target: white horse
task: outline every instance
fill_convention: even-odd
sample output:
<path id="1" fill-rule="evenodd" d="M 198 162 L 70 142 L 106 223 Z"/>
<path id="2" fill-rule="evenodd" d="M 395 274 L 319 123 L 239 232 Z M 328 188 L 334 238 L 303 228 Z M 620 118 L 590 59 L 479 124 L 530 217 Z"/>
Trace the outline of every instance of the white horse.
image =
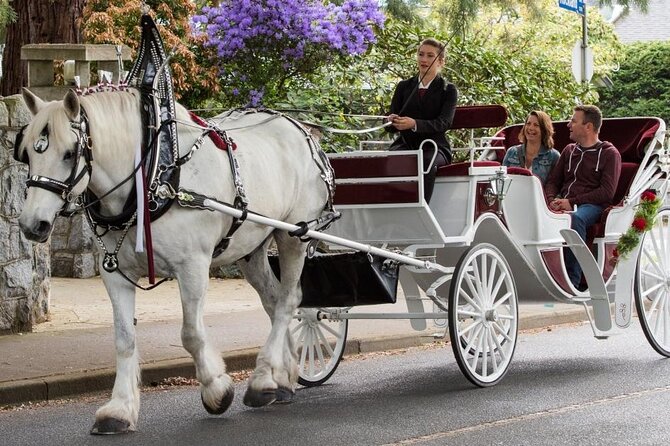
<path id="1" fill-rule="evenodd" d="M 245 405 L 256 407 L 290 399 L 294 393 L 298 377 L 297 358 L 288 326 L 301 299 L 299 280 L 304 261 L 306 244 L 280 230 L 248 222 L 243 223 L 224 252 L 212 260 L 213 250 L 231 226 L 232 218 L 216 212 L 184 208 L 174 203 L 168 211 L 151 225 L 157 275 L 175 278 L 179 284 L 183 314 L 182 343 L 194 360 L 203 404 L 209 413 L 222 414 L 232 402 L 234 390 L 220 353 L 213 348 L 207 338 L 203 321 L 203 305 L 211 266 L 238 262 L 246 278 L 259 294 L 272 323 L 269 338 L 260 351 L 244 397 Z M 87 188 L 100 197 L 133 173 L 134 152 L 143 139 L 139 92 L 133 89 L 79 96 L 70 90 L 62 101 L 44 102 L 24 88 L 23 97 L 33 116 L 15 150 L 15 156 L 30 163 L 27 196 L 19 221 L 21 229 L 28 239 L 44 243 L 50 235 L 55 217 L 67 203 L 65 199 L 82 193 Z M 322 178 L 323 161 L 316 162 L 305 133 L 286 118 L 261 112 L 239 116 L 229 134 L 237 145 L 235 154 L 251 211 L 287 222 L 308 221 L 320 217 L 328 200 L 328 186 Z M 113 306 L 116 350 L 116 375 L 111 400 L 98 409 L 92 433 L 121 433 L 136 429 L 140 400 L 138 387 L 140 375 L 134 325 L 135 287 L 117 272 L 107 272 L 101 267 L 101 274 Z M 202 146 L 181 169 L 180 186 L 232 204 L 235 192 L 228 155 L 205 137 Z M 118 253 L 119 268 L 135 282 L 147 273 L 147 255 L 135 252 L 135 228 L 128 233 Z M 202 130 L 185 124 L 190 118 L 185 108 L 177 104 L 178 137 L 181 157 L 189 152 Z M 111 216 L 120 214 L 133 186 L 130 180 L 101 200 L 101 213 Z M 80 149 L 82 109 L 87 116 L 92 156 L 89 174 Z M 282 280 L 277 280 L 269 266 L 266 250 L 274 237 L 279 253 Z M 80 175 L 80 179 L 67 194 L 44 185 L 52 180 L 72 185 Z M 121 236 L 120 231 L 109 231 L 102 239 L 111 252 Z"/>

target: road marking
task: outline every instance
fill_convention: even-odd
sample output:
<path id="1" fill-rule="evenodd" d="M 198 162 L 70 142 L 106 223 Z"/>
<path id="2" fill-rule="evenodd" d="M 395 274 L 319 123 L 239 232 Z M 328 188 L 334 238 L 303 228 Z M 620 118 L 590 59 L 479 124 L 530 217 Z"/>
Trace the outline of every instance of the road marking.
<path id="1" fill-rule="evenodd" d="M 456 436 L 462 434 L 510 424 L 564 413 L 594 406 L 607 404 L 619 401 L 642 397 L 654 393 L 661 393 L 670 391 L 670 385 L 666 386 L 623 394 L 592 401 L 555 408 L 504 419 L 497 420 L 447 431 L 424 435 L 406 439 L 384 445 L 385 446 L 404 445 L 417 444 L 423 442 L 432 441 L 444 438 Z"/>

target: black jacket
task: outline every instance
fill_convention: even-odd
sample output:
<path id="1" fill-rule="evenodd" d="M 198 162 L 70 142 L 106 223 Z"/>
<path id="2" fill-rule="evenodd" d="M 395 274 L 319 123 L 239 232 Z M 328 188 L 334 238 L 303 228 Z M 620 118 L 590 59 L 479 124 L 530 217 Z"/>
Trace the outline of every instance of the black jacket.
<path id="1" fill-rule="evenodd" d="M 392 145 L 392 149 L 406 148 L 411 149 L 418 149 L 422 141 L 426 139 L 433 139 L 450 162 L 451 158 L 450 144 L 444 132 L 452 126 L 457 100 L 457 90 L 454 85 L 445 81 L 439 74 L 431 83 L 425 95 L 421 98 L 418 92 L 418 76 L 398 82 L 392 99 L 390 113 L 415 118 L 417 128 L 415 132 L 410 129 L 401 132 Z M 391 132 L 399 132 L 392 125 L 386 128 Z"/>

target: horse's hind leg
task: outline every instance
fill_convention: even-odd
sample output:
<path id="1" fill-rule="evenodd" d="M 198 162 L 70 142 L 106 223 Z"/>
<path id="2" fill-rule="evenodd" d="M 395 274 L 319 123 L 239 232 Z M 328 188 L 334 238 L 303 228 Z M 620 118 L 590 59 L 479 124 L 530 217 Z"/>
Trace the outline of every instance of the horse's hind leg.
<path id="1" fill-rule="evenodd" d="M 209 258 L 201 260 L 197 259 L 190 260 L 186 269 L 178 272 L 177 277 L 179 284 L 183 312 L 182 341 L 185 348 L 193 357 L 196 370 L 196 376 L 200 384 L 202 402 L 206 410 L 212 414 L 222 414 L 228 409 L 234 399 L 234 387 L 231 379 L 225 372 L 225 365 L 220 353 L 213 349 L 207 339 L 203 319 L 203 312 L 204 300 L 209 278 Z"/>
<path id="2" fill-rule="evenodd" d="M 135 289 L 133 285 L 128 283 L 118 274 L 103 272 L 104 282 L 111 300 L 113 310 L 115 333 L 116 359 L 116 375 L 111 400 L 97 410 L 95 423 L 91 431 L 92 434 L 109 434 L 124 433 L 135 430 L 138 417 L 140 401 L 139 389 L 140 371 L 138 356 L 135 340 L 134 314 L 135 310 Z"/>
<path id="3" fill-rule="evenodd" d="M 289 401 L 293 395 L 298 376 L 297 360 L 290 337 L 289 325 L 301 298 L 298 286 L 304 260 L 304 245 L 300 240 L 290 237 L 285 232 L 277 231 L 275 237 L 279 251 L 281 276 L 281 283 L 276 279 L 269 266 L 266 255 L 266 248 L 257 250 L 246 263 L 240 262 L 246 278 L 259 293 L 265 308 L 272 320 L 272 328 L 266 344 L 262 347 L 257 358 L 256 368 L 249 380 L 249 385 L 244 397 L 244 403 L 249 406 L 257 407 L 269 404 L 275 401 Z"/>

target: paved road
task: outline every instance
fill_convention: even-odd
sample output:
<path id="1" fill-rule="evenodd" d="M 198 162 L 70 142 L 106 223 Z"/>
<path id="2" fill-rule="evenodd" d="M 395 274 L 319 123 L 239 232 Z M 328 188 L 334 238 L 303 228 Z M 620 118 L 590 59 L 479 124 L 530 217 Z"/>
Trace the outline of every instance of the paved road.
<path id="1" fill-rule="evenodd" d="M 242 406 L 243 382 L 238 385 L 238 393 L 230 411 L 222 417 L 210 417 L 202 410 L 196 387 L 143 392 L 139 432 L 126 436 L 110 438 L 91 437 L 87 433 L 100 400 L 79 402 L 0 413 L 0 437 L 5 445 L 61 444 L 66 445 L 117 444 L 206 445 L 210 444 L 259 445 L 295 444 L 308 445 L 395 444 L 448 445 L 573 445 L 666 444 L 670 438 L 670 426 L 667 422 L 670 403 L 670 360 L 663 360 L 648 346 L 637 324 L 623 334 L 604 341 L 594 340 L 588 325 L 570 326 L 521 335 L 513 363 L 507 376 L 498 386 L 485 389 L 474 388 L 461 375 L 451 353 L 450 346 L 414 348 L 403 352 L 377 354 L 346 360 L 327 384 L 318 388 L 300 389 L 293 404 L 254 410 Z"/>

